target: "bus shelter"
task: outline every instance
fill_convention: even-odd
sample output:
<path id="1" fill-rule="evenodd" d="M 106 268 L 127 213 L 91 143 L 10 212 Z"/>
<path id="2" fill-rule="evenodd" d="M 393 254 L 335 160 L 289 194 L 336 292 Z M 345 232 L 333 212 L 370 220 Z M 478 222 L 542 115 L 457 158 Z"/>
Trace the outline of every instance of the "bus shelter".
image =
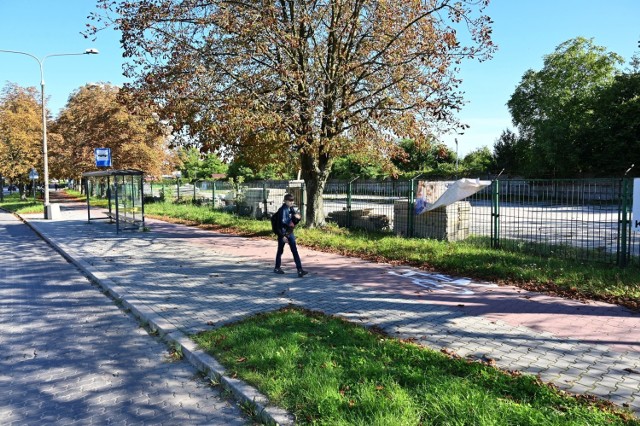
<path id="1" fill-rule="evenodd" d="M 138 230 L 144 227 L 144 187 L 143 182 L 144 172 L 136 169 L 126 169 L 124 170 L 108 170 L 82 173 L 83 183 L 87 200 L 88 222 L 95 220 L 108 220 L 112 223 L 115 222 L 117 231 L 128 229 L 134 229 Z M 108 210 L 106 216 L 91 217 L 91 197 L 106 199 L 108 203 Z"/>

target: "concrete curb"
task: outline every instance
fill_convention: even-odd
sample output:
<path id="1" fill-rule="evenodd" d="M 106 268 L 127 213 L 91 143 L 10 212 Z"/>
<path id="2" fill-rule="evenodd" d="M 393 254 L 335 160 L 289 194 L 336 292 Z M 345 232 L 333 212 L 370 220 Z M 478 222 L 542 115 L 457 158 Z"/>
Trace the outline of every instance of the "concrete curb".
<path id="1" fill-rule="evenodd" d="M 202 350 L 185 334 L 168 321 L 143 304 L 136 305 L 134 301 L 126 299 L 127 290 L 118 285 L 103 274 L 93 272 L 89 263 L 76 259 L 67 253 L 57 244 L 42 233 L 35 224 L 16 214 L 19 219 L 33 230 L 39 237 L 45 241 L 67 260 L 81 270 L 83 274 L 104 291 L 108 297 L 128 311 L 143 325 L 152 333 L 157 333 L 160 339 L 169 346 L 180 350 L 183 356 L 188 362 L 214 382 L 218 383 L 231 393 L 235 399 L 245 406 L 249 406 L 252 412 L 265 424 L 286 426 L 295 424 L 295 418 L 285 410 L 270 404 L 268 399 L 252 386 L 238 379 L 227 377 L 224 367 L 214 358 Z"/>

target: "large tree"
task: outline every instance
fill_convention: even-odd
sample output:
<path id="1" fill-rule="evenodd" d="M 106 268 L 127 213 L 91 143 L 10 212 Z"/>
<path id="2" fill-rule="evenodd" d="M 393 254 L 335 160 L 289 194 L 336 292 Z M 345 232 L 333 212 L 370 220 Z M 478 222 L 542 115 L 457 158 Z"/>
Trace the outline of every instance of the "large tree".
<path id="1" fill-rule="evenodd" d="M 52 131 L 60 136 L 53 139 L 50 156 L 52 175 L 60 177 L 70 177 L 77 178 L 84 172 L 97 170 L 94 155 L 94 148 L 111 148 L 113 167 L 117 169 L 134 168 L 144 170 L 147 175 L 158 176 L 173 169 L 172 165 L 167 162 L 166 142 L 169 128 L 157 119 L 157 115 L 147 108 L 128 109 L 125 102 L 119 97 L 121 88 L 107 84 L 90 84 L 77 89 L 70 97 L 67 104 L 52 127 Z"/>
<path id="2" fill-rule="evenodd" d="M 455 162 L 455 153 L 449 150 L 444 144 L 439 142 L 433 137 L 428 137 L 429 144 L 419 144 L 415 141 L 410 139 L 404 139 L 399 142 L 399 146 L 403 151 L 402 155 L 397 156 L 393 161 L 401 172 L 408 172 L 415 173 L 419 171 L 423 171 L 429 169 L 437 168 L 439 164 L 450 162 Z"/>
<path id="3" fill-rule="evenodd" d="M 39 93 L 35 88 L 23 88 L 14 84 L 9 84 L 4 87 L 0 97 L 0 175 L 14 184 L 18 183 L 22 193 L 24 183 L 28 182 L 29 171 L 33 168 L 42 176 L 42 112 Z"/>
<path id="4" fill-rule="evenodd" d="M 495 161 L 490 149 L 486 146 L 483 146 L 474 150 L 466 155 L 461 162 L 466 174 L 477 177 L 495 171 Z"/>
<path id="5" fill-rule="evenodd" d="M 511 175 L 530 176 L 530 168 L 532 160 L 530 152 L 530 141 L 524 137 L 519 137 L 511 129 L 505 129 L 500 136 L 495 142 L 493 148 L 493 160 L 498 173 L 502 172 L 506 175 Z"/>
<path id="6" fill-rule="evenodd" d="M 598 176 L 621 176 L 632 164 L 636 164 L 631 175 L 640 176 L 640 72 L 618 75 L 612 84 L 598 92 L 593 101 L 593 119 L 585 132 L 585 148 L 583 152 L 583 162 L 585 170 L 591 175 Z"/>
<path id="7" fill-rule="evenodd" d="M 539 177 L 572 177 L 584 172 L 581 160 L 588 145 L 588 141 L 584 139 L 584 129 L 588 127 L 593 117 L 592 101 L 598 92 L 610 85 L 619 71 L 616 67 L 622 63 L 622 58 L 615 53 L 607 52 L 605 48 L 593 44 L 592 40 L 580 37 L 566 41 L 558 46 L 552 54 L 545 56 L 543 68 L 539 71 L 527 70 L 507 104 L 511 113 L 513 122 L 517 126 L 521 138 L 530 141 L 532 156 L 538 164 L 537 172 Z"/>
<path id="8" fill-rule="evenodd" d="M 193 181 L 204 179 L 211 179 L 213 174 L 226 174 L 229 168 L 227 164 L 223 163 L 219 156 L 213 153 L 202 154 L 199 149 L 192 147 L 180 147 L 177 152 L 177 156 L 182 164 L 180 168 L 183 178 Z"/>
<path id="9" fill-rule="evenodd" d="M 92 17 L 103 23 L 114 23 L 121 31 L 125 56 L 132 60 L 124 72 L 135 81 L 128 88 L 136 92 L 136 99 L 161 105 L 163 116 L 171 119 L 176 128 L 186 129 L 207 149 L 222 147 L 232 155 L 241 153 L 244 160 L 254 163 L 295 160 L 307 187 L 307 225 L 323 224 L 322 192 L 334 159 L 350 153 L 364 152 L 387 164 L 397 151 L 396 141 L 406 137 L 422 144 L 437 128 L 450 129 L 459 126 L 454 114 L 462 102 L 457 75 L 457 63 L 466 58 L 486 59 L 494 49 L 491 40 L 490 19 L 482 14 L 489 0 L 316 0 L 265 0 L 259 1 L 211 0 L 98 0 L 100 11 Z"/>

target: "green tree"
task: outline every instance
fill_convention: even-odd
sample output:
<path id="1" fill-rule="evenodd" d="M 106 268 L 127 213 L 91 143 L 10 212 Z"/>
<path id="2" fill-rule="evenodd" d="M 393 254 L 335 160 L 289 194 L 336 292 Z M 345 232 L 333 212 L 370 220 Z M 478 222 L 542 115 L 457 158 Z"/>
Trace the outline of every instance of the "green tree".
<path id="1" fill-rule="evenodd" d="M 640 73 L 618 75 L 611 85 L 600 90 L 594 98 L 593 103 L 593 118 L 585 132 L 584 140 L 588 141 L 587 149 L 583 150 L 583 161 L 585 173 L 594 176 L 621 176 L 633 163 L 640 168 Z M 633 172 L 638 176 L 638 169 Z"/>
<path id="2" fill-rule="evenodd" d="M 360 155 L 348 155 L 336 159 L 334 162 L 332 167 L 331 178 L 340 179 L 345 179 L 349 180 L 357 178 L 362 179 L 369 179 L 378 178 L 384 176 L 384 171 L 382 167 L 374 161 Z"/>
<path id="3" fill-rule="evenodd" d="M 226 174 L 228 170 L 228 164 L 224 163 L 222 159 L 216 154 L 211 152 L 207 152 L 209 153 L 204 154 L 202 161 L 202 169 L 203 174 L 200 178 L 205 179 L 211 178 L 212 175 L 217 174 Z"/>
<path id="4" fill-rule="evenodd" d="M 419 144 L 410 139 L 404 139 L 400 141 L 399 146 L 404 151 L 402 155 L 393 160 L 398 169 L 403 172 L 414 172 L 432 169 L 438 169 L 443 163 L 454 163 L 456 158 L 456 154 L 445 145 L 430 137 L 426 144 Z"/>
<path id="5" fill-rule="evenodd" d="M 580 37 L 563 42 L 552 54 L 545 56 L 543 69 L 539 71 L 529 70 L 525 73 L 520 83 L 507 103 L 514 123 L 517 127 L 522 138 L 531 141 L 532 159 L 535 159 L 539 176 L 557 177 L 574 176 L 582 171 L 585 165 L 580 162 L 588 143 L 584 138 L 584 130 L 593 118 L 592 103 L 593 98 L 598 91 L 612 83 L 615 77 L 619 73 L 616 67 L 622 63 L 622 58 L 615 53 L 607 52 L 605 48 L 593 45 L 592 40 Z"/>
<path id="6" fill-rule="evenodd" d="M 229 168 L 215 153 L 201 153 L 200 150 L 194 147 L 180 147 L 178 150 L 178 157 L 182 163 L 181 168 L 182 177 L 192 181 L 206 179 L 210 179 L 213 174 L 226 174 Z"/>
<path id="7" fill-rule="evenodd" d="M 198 175 L 200 171 L 202 161 L 201 159 L 201 155 L 198 149 L 194 147 L 181 147 L 176 154 L 181 163 L 180 169 L 182 178 L 190 181 L 194 181 L 198 179 Z"/>
<path id="8" fill-rule="evenodd" d="M 291 179 L 296 176 L 296 171 L 289 164 L 288 168 L 286 164 L 276 162 L 269 164 L 258 166 L 252 166 L 241 157 L 233 160 L 229 165 L 227 175 L 232 178 L 242 177 L 244 181 L 267 180 L 274 180 Z"/>
<path id="9" fill-rule="evenodd" d="M 29 172 L 32 168 L 37 170 L 39 175 L 43 177 L 42 144 L 42 111 L 37 90 L 33 87 L 23 88 L 15 84 L 9 84 L 4 87 L 0 96 L 0 174 L 6 180 L 18 185 L 24 198 L 23 186 L 29 182 L 28 178 Z"/>
<path id="10" fill-rule="evenodd" d="M 465 170 L 465 174 L 472 176 L 486 175 L 495 169 L 493 155 L 488 147 L 484 146 L 473 151 L 468 154 L 463 158 L 462 163 Z"/>
<path id="11" fill-rule="evenodd" d="M 505 129 L 495 143 L 493 149 L 493 160 L 497 172 L 502 171 L 508 175 L 519 175 L 529 177 L 528 168 L 531 162 L 530 151 L 530 144 L 528 140 L 521 138 L 510 129 Z"/>
<path id="12" fill-rule="evenodd" d="M 491 39 L 490 18 L 482 14 L 489 0 L 439 0 L 425 1 L 299 0 L 248 2 L 225 0 L 198 2 L 179 0 L 98 0 L 100 11 L 94 17 L 102 25 L 114 24 L 121 30 L 124 55 L 132 60 L 125 72 L 134 82 L 128 86 L 142 103 L 152 102 L 162 106 L 162 116 L 170 119 L 176 129 L 186 129 L 207 150 L 222 147 L 232 156 L 242 155 L 243 161 L 252 166 L 276 161 L 289 162 L 288 154 L 294 155 L 306 185 L 306 224 L 314 226 L 324 223 L 322 192 L 335 158 L 354 153 L 375 154 L 379 164 L 386 164 L 399 151 L 395 141 L 399 136 L 422 141 L 438 128 L 459 129 L 455 113 L 462 103 L 457 67 L 461 60 L 470 58 L 487 59 L 494 49 Z"/>
<path id="13" fill-rule="evenodd" d="M 229 179 L 233 179 L 242 178 L 242 181 L 251 181 L 255 180 L 255 174 L 254 170 L 244 163 L 240 161 L 232 161 L 229 166 L 227 175 Z"/>

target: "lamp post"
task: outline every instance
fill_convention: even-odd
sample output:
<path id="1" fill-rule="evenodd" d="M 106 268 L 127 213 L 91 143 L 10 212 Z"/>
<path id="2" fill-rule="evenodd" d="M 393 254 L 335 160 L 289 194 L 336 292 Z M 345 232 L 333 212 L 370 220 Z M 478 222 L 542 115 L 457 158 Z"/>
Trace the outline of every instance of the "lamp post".
<path id="1" fill-rule="evenodd" d="M 458 166 L 458 161 L 459 163 L 458 154 L 458 140 L 459 139 L 455 138 L 456 152 L 456 163 L 455 167 L 456 173 L 456 178 L 457 180 Z"/>
<path id="2" fill-rule="evenodd" d="M 42 127 L 43 161 L 44 197 L 44 219 L 53 219 L 53 215 L 49 200 L 49 189 L 48 158 L 47 135 L 46 114 L 45 95 L 44 62 L 47 58 L 57 56 L 73 56 L 89 54 L 97 54 L 100 52 L 96 49 L 90 48 L 81 53 L 56 53 L 46 55 L 40 59 L 34 55 L 22 51 L 4 50 L 0 50 L 3 53 L 13 53 L 28 56 L 34 59 L 38 62 L 40 68 L 41 86 Z"/>

